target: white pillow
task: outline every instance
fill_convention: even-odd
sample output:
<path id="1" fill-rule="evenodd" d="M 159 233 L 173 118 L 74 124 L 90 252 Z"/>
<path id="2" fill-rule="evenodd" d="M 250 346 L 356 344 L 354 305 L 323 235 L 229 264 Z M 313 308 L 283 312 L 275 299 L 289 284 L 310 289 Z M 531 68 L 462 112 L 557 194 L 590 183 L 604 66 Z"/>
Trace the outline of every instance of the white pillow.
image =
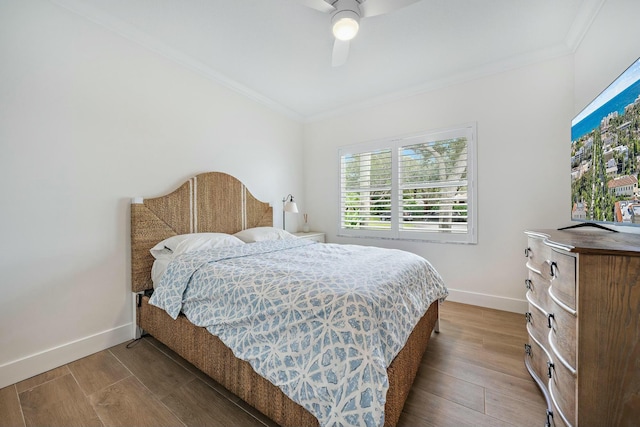
<path id="1" fill-rule="evenodd" d="M 260 241 L 275 240 L 297 238 L 296 236 L 282 229 L 271 227 L 257 227 L 243 230 L 234 234 L 238 238 L 246 243 L 258 242 Z"/>
<path id="2" fill-rule="evenodd" d="M 150 251 L 154 258 L 159 259 L 168 257 L 172 257 L 178 254 L 207 249 L 244 244 L 243 241 L 231 235 L 223 233 L 193 233 L 187 234 L 172 236 L 156 244 Z"/>
<path id="3" fill-rule="evenodd" d="M 168 267 L 168 266 L 172 259 L 171 257 L 160 257 L 162 258 L 157 258 L 154 262 L 152 266 L 151 273 L 152 282 L 154 286 L 159 283 L 162 276 Z"/>

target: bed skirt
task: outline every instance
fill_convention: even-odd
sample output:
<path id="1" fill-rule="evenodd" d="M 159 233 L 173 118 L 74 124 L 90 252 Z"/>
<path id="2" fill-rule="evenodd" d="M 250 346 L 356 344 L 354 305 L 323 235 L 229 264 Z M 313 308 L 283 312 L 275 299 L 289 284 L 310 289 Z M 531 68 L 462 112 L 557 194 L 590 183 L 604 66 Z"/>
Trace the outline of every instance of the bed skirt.
<path id="1" fill-rule="evenodd" d="M 183 314 L 174 320 L 164 311 L 148 304 L 149 297 L 144 296 L 137 310 L 137 325 L 243 400 L 283 427 L 306 426 L 318 426 L 318 420 L 304 408 L 290 399 L 277 387 L 255 372 L 249 363 L 236 358 L 228 347 L 219 339 L 204 328 L 193 325 Z M 406 344 L 388 368 L 389 386 L 385 408 L 385 426 L 396 426 L 438 317 L 438 301 L 432 304 L 413 330 Z"/>

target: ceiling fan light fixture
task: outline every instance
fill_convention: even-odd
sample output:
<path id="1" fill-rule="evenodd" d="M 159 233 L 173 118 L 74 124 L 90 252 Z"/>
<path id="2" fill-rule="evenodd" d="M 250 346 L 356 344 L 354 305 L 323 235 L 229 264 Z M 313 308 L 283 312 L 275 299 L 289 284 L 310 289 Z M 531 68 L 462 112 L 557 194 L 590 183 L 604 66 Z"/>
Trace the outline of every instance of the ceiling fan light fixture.
<path id="1" fill-rule="evenodd" d="M 332 20 L 332 31 L 335 38 L 339 40 L 346 41 L 353 39 L 359 31 L 359 22 L 360 16 L 355 12 L 351 10 L 341 10 L 334 14 Z"/>

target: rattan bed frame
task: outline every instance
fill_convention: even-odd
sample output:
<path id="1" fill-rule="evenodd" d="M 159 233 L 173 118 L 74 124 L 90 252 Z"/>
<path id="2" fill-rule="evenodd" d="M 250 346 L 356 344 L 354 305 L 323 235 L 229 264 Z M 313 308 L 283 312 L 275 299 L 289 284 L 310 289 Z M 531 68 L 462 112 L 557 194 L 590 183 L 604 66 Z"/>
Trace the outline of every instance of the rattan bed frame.
<path id="1" fill-rule="evenodd" d="M 218 172 L 210 172 L 198 175 L 190 179 L 173 192 L 164 196 L 148 199 L 133 198 L 131 209 L 131 246 L 132 292 L 139 294 L 136 312 L 137 325 L 255 408 L 282 426 L 318 426 L 318 420 L 305 409 L 284 395 L 280 389 L 256 373 L 248 363 L 235 357 L 229 348 L 204 328 L 195 326 L 182 315 L 175 321 L 162 310 L 148 304 L 148 298 L 144 292 L 152 289 L 151 270 L 153 259 L 148 250 L 158 242 L 173 235 L 197 232 L 222 232 L 231 234 L 247 228 L 273 225 L 273 211 L 269 204 L 257 200 L 240 181 L 230 175 Z M 385 425 L 396 425 L 432 332 L 438 321 L 438 303 L 436 300 L 415 327 L 407 343 L 388 368 L 389 386 L 385 408 Z"/>

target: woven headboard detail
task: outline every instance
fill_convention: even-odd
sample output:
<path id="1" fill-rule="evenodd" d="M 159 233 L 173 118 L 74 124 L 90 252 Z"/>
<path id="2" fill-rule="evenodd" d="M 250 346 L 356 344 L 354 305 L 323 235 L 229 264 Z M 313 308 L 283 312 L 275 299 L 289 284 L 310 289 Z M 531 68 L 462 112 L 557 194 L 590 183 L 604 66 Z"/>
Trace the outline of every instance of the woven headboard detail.
<path id="1" fill-rule="evenodd" d="M 239 180 L 227 174 L 218 172 L 211 172 L 198 175 L 190 179 L 173 192 L 163 196 L 144 200 L 140 203 L 131 203 L 131 224 L 132 292 L 139 292 L 152 288 L 151 273 L 153 258 L 149 252 L 154 245 L 165 238 L 180 234 L 200 232 L 219 232 L 232 234 L 247 228 L 273 225 L 273 209 L 269 204 L 256 199 Z"/>

